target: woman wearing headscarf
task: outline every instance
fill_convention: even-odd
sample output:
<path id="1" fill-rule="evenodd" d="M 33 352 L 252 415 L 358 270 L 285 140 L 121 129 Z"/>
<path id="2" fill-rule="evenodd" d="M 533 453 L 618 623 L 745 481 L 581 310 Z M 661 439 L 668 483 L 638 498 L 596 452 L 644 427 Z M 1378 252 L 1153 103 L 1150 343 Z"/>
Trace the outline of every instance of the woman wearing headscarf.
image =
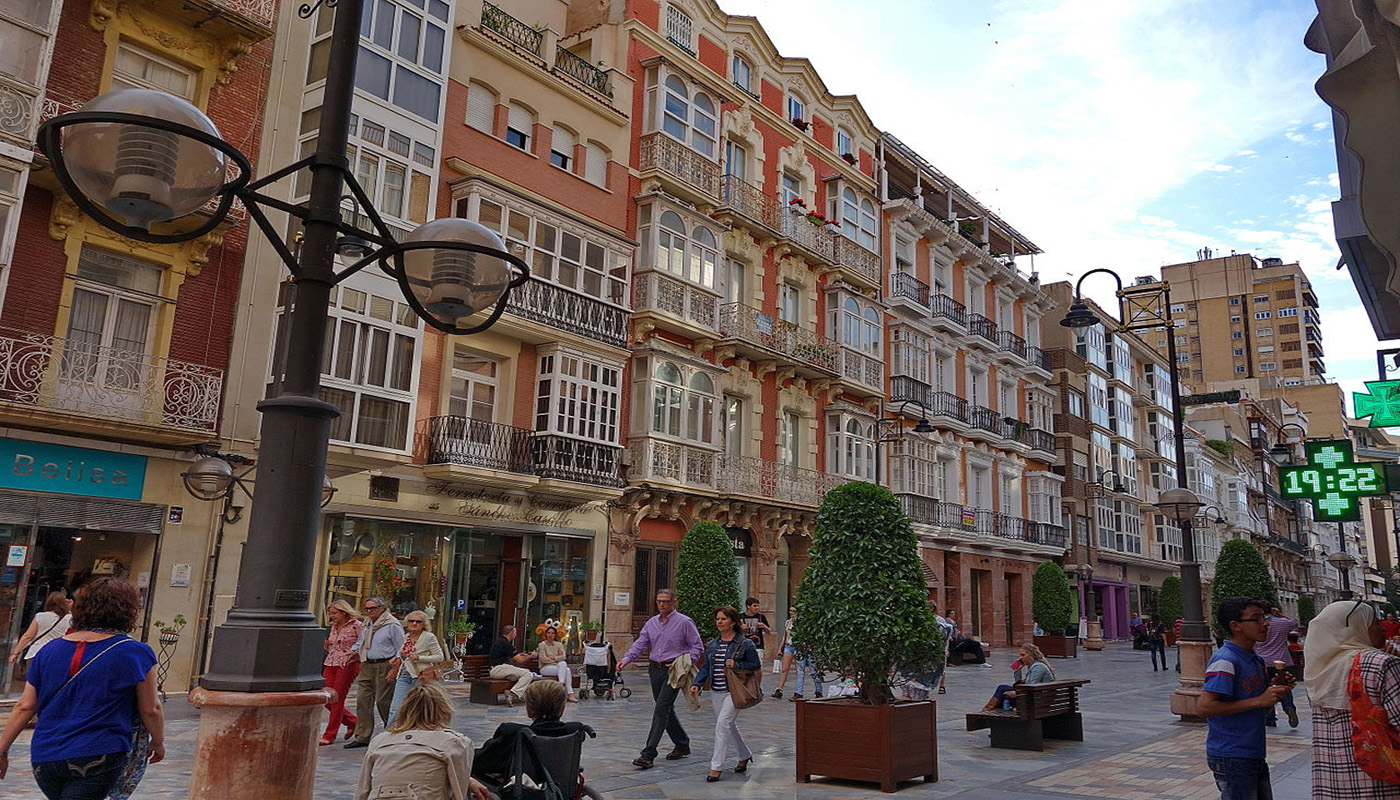
<path id="1" fill-rule="evenodd" d="M 1400 779 L 1400 753 L 1392 748 L 1363 748 L 1359 754 L 1353 743 L 1353 732 L 1362 735 L 1369 729 L 1382 741 L 1400 742 L 1400 658 L 1383 652 L 1384 633 L 1373 607 L 1359 601 L 1345 600 L 1332 603 L 1311 621 L 1305 647 L 1305 680 L 1313 710 L 1312 795 L 1315 800 L 1360 800 L 1364 798 L 1400 798 L 1400 784 L 1374 779 L 1358 759 L 1369 763 L 1388 764 L 1393 775 Z"/>

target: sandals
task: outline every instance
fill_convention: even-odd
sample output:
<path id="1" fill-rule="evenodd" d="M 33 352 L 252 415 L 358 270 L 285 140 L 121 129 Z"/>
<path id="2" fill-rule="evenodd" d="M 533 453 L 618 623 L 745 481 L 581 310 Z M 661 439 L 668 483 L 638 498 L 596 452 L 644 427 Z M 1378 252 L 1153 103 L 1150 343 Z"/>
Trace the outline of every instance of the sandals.
<path id="1" fill-rule="evenodd" d="M 938 694 L 943 695 L 947 694 L 946 686 L 940 686 L 938 689 Z"/>
<path id="2" fill-rule="evenodd" d="M 323 737 L 319 740 L 318 745 L 321 746 L 328 746 L 334 743 L 334 739 L 327 739 Z"/>
<path id="3" fill-rule="evenodd" d="M 746 772 L 750 764 L 754 759 L 752 756 L 742 760 L 734 767 L 734 772 L 742 774 Z"/>

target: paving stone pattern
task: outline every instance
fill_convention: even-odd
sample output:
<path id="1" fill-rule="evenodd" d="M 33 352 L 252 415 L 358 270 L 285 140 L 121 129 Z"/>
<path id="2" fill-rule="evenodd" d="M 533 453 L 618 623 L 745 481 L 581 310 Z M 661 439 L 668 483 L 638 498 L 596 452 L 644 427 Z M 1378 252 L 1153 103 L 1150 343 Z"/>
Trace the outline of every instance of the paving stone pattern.
<path id="1" fill-rule="evenodd" d="M 899 798 L 963 797 L 990 800 L 1083 797 L 1141 800 L 1190 800 L 1219 797 L 1204 764 L 1204 726 L 1180 723 L 1168 711 L 1167 696 L 1175 684 L 1176 672 L 1152 672 L 1147 652 L 1116 643 L 1099 653 L 1082 652 L 1078 659 L 1051 659 L 1059 677 L 1092 679 L 1082 692 L 1086 742 L 1048 742 L 1045 753 L 990 749 L 988 731 L 965 732 L 964 714 L 981 707 L 998 683 L 1009 682 L 1010 651 L 992 653 L 993 669 L 969 666 L 950 669 L 947 695 L 938 697 L 941 782 L 930 785 L 917 781 L 901 784 Z M 635 693 L 629 700 L 590 700 L 570 706 L 568 717 L 590 723 L 600 734 L 585 747 L 584 765 L 589 784 L 612 800 L 696 800 L 739 797 L 759 800 L 873 798 L 881 795 L 874 785 L 816 779 L 810 784 L 795 784 L 793 703 L 769 699 L 740 715 L 740 726 L 757 759 L 744 776 L 732 772 L 734 758 L 729 759 L 721 782 L 704 782 L 713 736 L 713 716 L 707 701 L 697 713 L 678 707 L 692 743 L 693 756 L 674 762 L 658 758 L 655 768 L 640 772 L 632 766 L 649 726 L 651 705 L 644 672 L 633 669 L 624 673 Z M 172 800 L 187 798 L 198 713 L 181 696 L 168 700 L 168 760 L 151 768 L 135 797 Z M 1301 727 L 1269 729 L 1269 758 L 1277 800 L 1302 800 L 1309 796 L 1309 715 L 1303 690 L 1298 691 Z M 319 750 L 316 798 L 351 798 L 364 750 L 344 750 L 339 743 Z M 450 685 L 457 702 L 456 726 L 479 744 L 501 721 L 526 719 L 521 708 L 471 706 L 464 687 Z M 16 768 L 0 785 L 0 795 L 8 800 L 42 799 L 27 768 L 29 736 L 23 735 L 10 755 Z M 777 679 L 766 677 L 770 690 Z"/>

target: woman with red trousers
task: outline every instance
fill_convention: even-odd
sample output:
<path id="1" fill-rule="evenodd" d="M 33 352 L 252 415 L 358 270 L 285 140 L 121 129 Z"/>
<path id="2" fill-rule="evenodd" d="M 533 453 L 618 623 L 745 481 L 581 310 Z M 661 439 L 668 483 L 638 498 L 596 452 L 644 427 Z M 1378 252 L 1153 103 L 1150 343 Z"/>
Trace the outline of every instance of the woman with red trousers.
<path id="1" fill-rule="evenodd" d="M 327 705 L 330 715 L 326 730 L 318 743 L 322 746 L 330 745 L 335 741 L 339 726 L 343 724 L 347 730 L 346 739 L 350 738 L 356 726 L 357 717 L 345 707 L 346 697 L 360 670 L 360 660 L 355 649 L 363 627 L 363 623 L 350 605 L 344 599 L 338 599 L 329 606 L 327 613 L 331 623 L 330 633 L 324 644 L 327 654 L 324 662 L 323 675 L 327 687 L 336 693 Z"/>

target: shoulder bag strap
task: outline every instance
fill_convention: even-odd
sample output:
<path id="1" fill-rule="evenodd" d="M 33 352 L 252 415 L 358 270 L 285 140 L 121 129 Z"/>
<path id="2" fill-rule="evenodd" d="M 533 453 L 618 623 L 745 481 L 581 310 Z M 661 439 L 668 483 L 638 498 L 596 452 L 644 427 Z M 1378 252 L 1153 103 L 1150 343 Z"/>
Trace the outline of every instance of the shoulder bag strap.
<path id="1" fill-rule="evenodd" d="M 64 617 L 59 617 L 44 633 L 39 635 L 34 641 L 42 639 L 46 636 L 63 621 Z M 32 647 L 33 642 L 29 643 Z"/>
<path id="2" fill-rule="evenodd" d="M 49 705 L 86 669 L 109 652 L 125 643 L 134 641 L 131 637 L 126 636 L 101 651 L 71 674 L 64 683 L 49 699 Z M 42 714 L 44 709 L 48 704 L 37 709 L 38 714 Z M 75 661 L 81 653 L 81 648 L 75 655 Z M 86 645 L 88 642 L 80 642 L 79 645 Z"/>

